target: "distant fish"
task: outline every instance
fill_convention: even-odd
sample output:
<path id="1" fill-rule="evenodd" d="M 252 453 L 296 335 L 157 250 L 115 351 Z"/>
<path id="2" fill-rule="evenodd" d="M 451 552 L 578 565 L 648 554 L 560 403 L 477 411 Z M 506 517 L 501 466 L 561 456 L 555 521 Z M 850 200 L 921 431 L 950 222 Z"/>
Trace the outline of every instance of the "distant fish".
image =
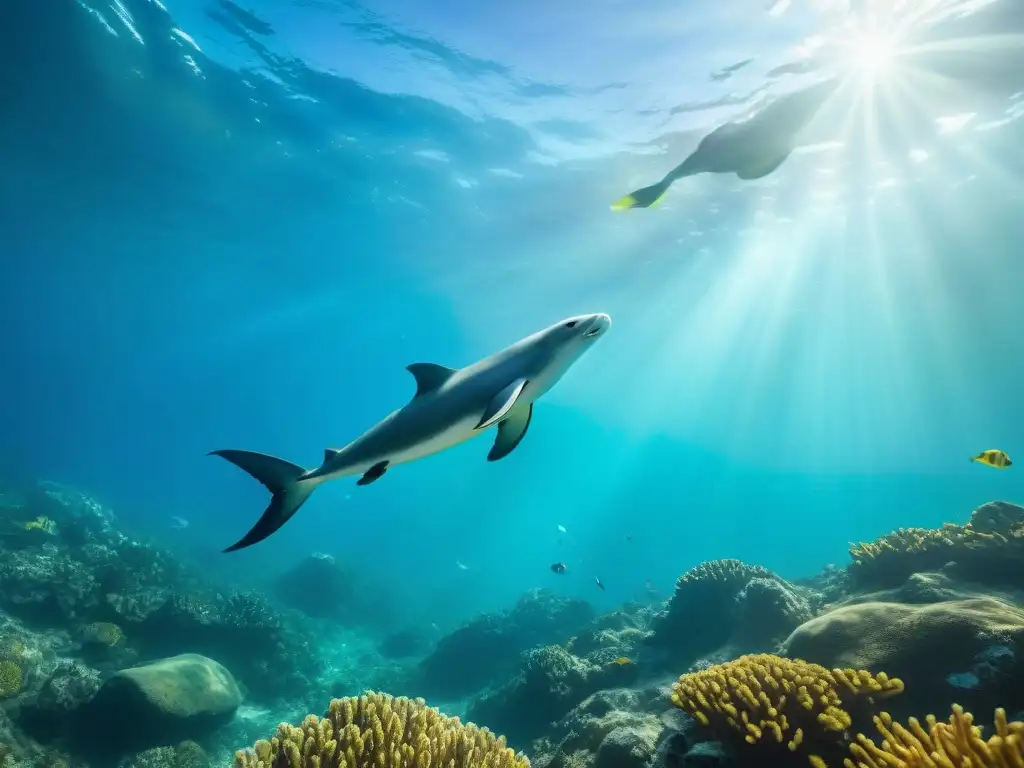
<path id="1" fill-rule="evenodd" d="M 1005 469 L 1013 465 L 1010 458 L 1003 450 L 991 449 L 983 451 L 976 456 L 971 458 L 972 461 L 984 464 L 999 469 Z"/>
<path id="2" fill-rule="evenodd" d="M 557 574 L 565 574 L 567 570 L 567 566 L 563 563 L 559 562 L 560 563 L 553 563 L 550 567 L 553 572 Z"/>
<path id="3" fill-rule="evenodd" d="M 567 529 L 562 525 L 560 523 L 557 527 L 557 530 L 561 533 L 567 533 Z"/>
<path id="4" fill-rule="evenodd" d="M 633 541 L 633 537 L 631 534 L 627 534 L 626 537 L 625 537 L 628 542 L 632 543 Z"/>
<path id="5" fill-rule="evenodd" d="M 620 666 L 625 666 L 633 664 L 632 660 L 623 656 L 621 656 L 609 663 Z"/>
<path id="6" fill-rule="evenodd" d="M 599 577 L 595 576 L 594 579 L 597 586 L 599 588 L 603 591 L 605 590 L 605 587 L 601 581 Z"/>
<path id="7" fill-rule="evenodd" d="M 468 570 L 468 566 L 467 566 L 460 561 L 456 561 L 456 563 L 457 567 L 461 570 Z"/>
<path id="8" fill-rule="evenodd" d="M 189 521 L 181 517 L 173 516 L 171 519 L 171 523 L 170 528 L 177 530 L 183 530 L 189 526 Z"/>

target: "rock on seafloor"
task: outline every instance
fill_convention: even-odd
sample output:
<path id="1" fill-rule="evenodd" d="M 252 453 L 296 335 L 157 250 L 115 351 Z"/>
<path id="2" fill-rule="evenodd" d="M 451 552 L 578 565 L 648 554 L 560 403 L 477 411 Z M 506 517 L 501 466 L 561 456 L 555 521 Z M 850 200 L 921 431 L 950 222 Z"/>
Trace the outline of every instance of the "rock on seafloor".
<path id="1" fill-rule="evenodd" d="M 85 719 L 91 743 L 81 745 L 83 750 L 96 755 L 118 755 L 188 739 L 202 738 L 229 722 L 243 699 L 243 694 L 230 672 L 214 660 L 195 654 L 183 654 L 120 671 L 108 678 L 87 707 Z"/>

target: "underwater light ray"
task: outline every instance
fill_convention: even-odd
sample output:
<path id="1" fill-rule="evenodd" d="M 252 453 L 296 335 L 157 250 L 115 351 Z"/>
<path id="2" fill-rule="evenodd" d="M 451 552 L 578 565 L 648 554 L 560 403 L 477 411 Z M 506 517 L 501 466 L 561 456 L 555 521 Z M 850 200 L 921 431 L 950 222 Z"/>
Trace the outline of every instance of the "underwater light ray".
<path id="1" fill-rule="evenodd" d="M 763 288 L 762 309 L 750 334 L 754 350 L 749 363 L 751 376 L 746 386 L 751 395 L 737 403 L 734 424 L 735 433 L 741 435 L 758 419 L 765 402 L 754 394 L 770 391 L 770 381 L 780 368 L 788 367 L 778 358 L 794 333 L 806 331 L 807 309 L 813 295 L 814 272 L 820 268 L 824 254 L 821 249 L 815 250 L 821 234 L 831 223 L 826 216 L 817 216 L 807 205 L 807 213 L 795 227 L 781 221 L 775 222 L 775 238 L 759 237 L 746 251 L 747 258 L 758 259 L 774 267 L 773 273 Z M 821 316 L 815 314 L 811 329 L 820 322 Z M 794 379 L 791 368 L 786 375 L 786 379 Z M 787 385 L 786 392 L 793 390 Z"/>

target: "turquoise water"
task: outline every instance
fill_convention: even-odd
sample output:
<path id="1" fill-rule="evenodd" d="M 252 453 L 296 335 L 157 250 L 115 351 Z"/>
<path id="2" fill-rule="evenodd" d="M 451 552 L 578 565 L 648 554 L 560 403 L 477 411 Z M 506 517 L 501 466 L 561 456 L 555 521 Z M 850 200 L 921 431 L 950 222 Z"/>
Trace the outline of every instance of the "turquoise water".
<path id="1" fill-rule="evenodd" d="M 1023 498 L 1020 476 L 967 461 L 988 447 L 1022 454 L 1021 243 L 1024 18 L 1011 1 L 886 5 L 725 0 L 697 11 L 675 3 L 506 4 L 444 3 L 65 1 L 5 0 L 0 11 L 0 177 L 3 327 L 2 447 L 10 472 L 55 479 L 93 492 L 136 531 L 190 555 L 216 576 L 259 585 L 313 550 L 328 552 L 370 574 L 380 590 L 400 596 L 412 619 L 447 625 L 512 603 L 524 590 L 543 585 L 606 609 L 645 594 L 648 579 L 665 596 L 680 573 L 702 560 L 733 556 L 795 578 L 846 559 L 847 542 L 872 539 L 896 528 L 963 520 L 985 500 Z M 206 452 L 223 447 L 263 451 L 310 467 L 412 397 L 415 385 L 403 366 L 423 360 L 460 368 L 562 318 L 607 311 L 615 324 L 536 407 L 529 435 L 511 457 L 486 463 L 489 436 L 394 470 L 367 488 L 347 478 L 327 485 L 273 538 L 241 553 L 219 553 L 252 526 L 267 501 L 264 489 Z M 719 124 L 742 117 L 826 74 L 843 82 L 808 125 L 793 156 L 775 173 L 754 182 L 708 173 L 679 181 L 658 208 L 611 213 L 608 204 L 629 190 L 657 181 Z"/>

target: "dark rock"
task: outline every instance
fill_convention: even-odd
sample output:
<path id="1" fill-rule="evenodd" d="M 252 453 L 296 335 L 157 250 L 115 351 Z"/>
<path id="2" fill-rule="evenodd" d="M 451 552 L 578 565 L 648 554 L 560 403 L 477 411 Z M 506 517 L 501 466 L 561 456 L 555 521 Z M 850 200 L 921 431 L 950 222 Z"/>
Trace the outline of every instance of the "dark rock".
<path id="1" fill-rule="evenodd" d="M 683 757 L 681 764 L 682 768 L 723 768 L 734 763 L 734 759 L 728 754 L 721 743 L 712 741 L 696 743 Z"/>

